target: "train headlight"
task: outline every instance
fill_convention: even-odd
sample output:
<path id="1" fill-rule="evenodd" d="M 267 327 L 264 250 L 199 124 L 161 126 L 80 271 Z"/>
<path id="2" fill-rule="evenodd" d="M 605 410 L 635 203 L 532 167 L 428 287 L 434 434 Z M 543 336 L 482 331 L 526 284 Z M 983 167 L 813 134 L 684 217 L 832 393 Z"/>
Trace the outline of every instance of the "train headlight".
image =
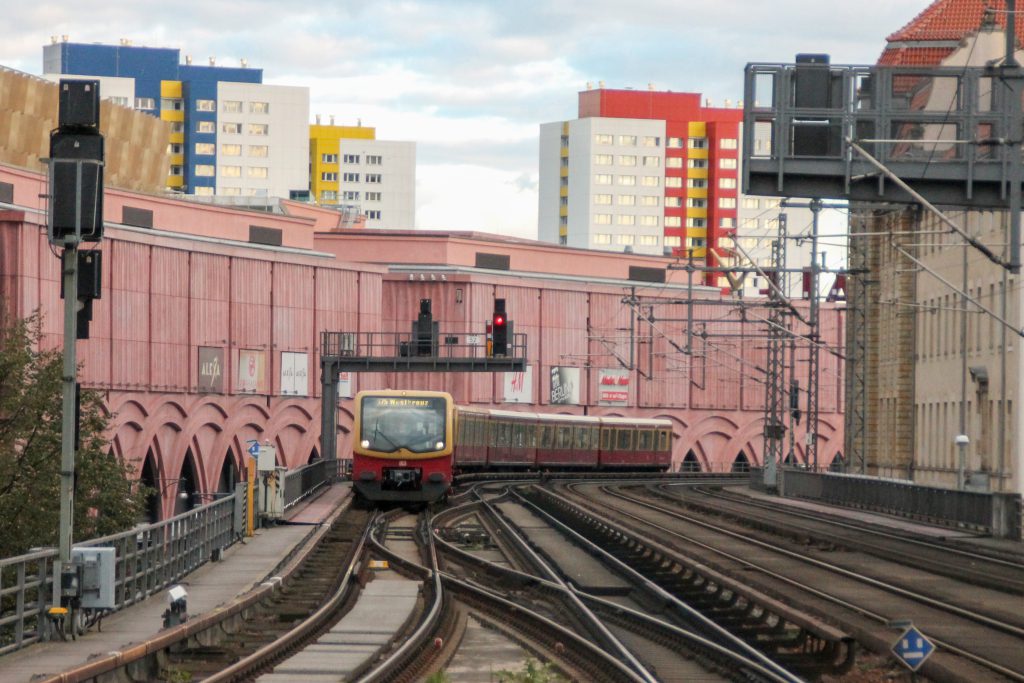
<path id="1" fill-rule="evenodd" d="M 361 447 L 365 448 L 369 448 L 370 444 L 370 441 L 365 439 L 361 441 Z"/>
<path id="2" fill-rule="evenodd" d="M 435 445 L 436 450 L 441 450 L 445 447 L 443 446 L 445 445 L 443 441 L 438 441 Z"/>

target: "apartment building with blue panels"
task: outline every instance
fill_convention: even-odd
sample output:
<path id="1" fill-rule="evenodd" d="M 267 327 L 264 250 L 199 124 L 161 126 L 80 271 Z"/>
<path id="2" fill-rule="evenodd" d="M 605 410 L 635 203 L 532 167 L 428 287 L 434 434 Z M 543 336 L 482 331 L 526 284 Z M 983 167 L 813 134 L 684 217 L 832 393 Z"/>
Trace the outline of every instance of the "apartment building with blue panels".
<path id="1" fill-rule="evenodd" d="M 194 65 L 188 56 L 182 64 L 180 49 L 134 46 L 124 41 L 119 45 L 56 42 L 44 47 L 44 74 L 131 79 L 134 83 L 134 96 L 128 104 L 171 123 L 171 166 L 168 170 L 167 188 L 189 194 L 210 195 L 288 196 L 291 191 L 308 189 L 308 88 L 263 85 L 263 69 L 219 66 L 211 59 L 209 65 Z M 223 102 L 223 92 L 245 98 Z M 297 159 L 306 169 L 299 177 L 294 170 Z"/>

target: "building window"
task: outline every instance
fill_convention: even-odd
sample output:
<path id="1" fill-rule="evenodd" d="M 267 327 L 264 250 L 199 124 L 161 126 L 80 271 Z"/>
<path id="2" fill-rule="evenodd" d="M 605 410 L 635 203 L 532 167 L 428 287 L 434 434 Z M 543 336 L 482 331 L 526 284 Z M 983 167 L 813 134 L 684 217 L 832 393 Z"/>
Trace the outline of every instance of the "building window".
<path id="1" fill-rule="evenodd" d="M 181 111 L 183 106 L 181 99 L 173 98 L 166 98 L 161 100 L 161 110 Z"/>
<path id="2" fill-rule="evenodd" d="M 215 133 L 215 121 L 197 121 L 196 126 L 196 133 Z"/>
<path id="3" fill-rule="evenodd" d="M 618 158 L 618 164 L 624 166 L 637 166 L 637 157 L 634 155 L 620 155 Z"/>
<path id="4" fill-rule="evenodd" d="M 708 165 L 707 159 L 698 159 L 692 158 L 687 160 L 687 167 L 691 169 L 706 169 Z"/>
<path id="5" fill-rule="evenodd" d="M 337 191 L 331 190 L 325 190 L 320 192 L 320 197 L 321 201 L 337 201 Z"/>
<path id="6" fill-rule="evenodd" d="M 647 227 L 654 227 L 658 226 L 658 216 L 650 215 L 644 215 L 640 217 L 640 225 Z"/>
<path id="7" fill-rule="evenodd" d="M 621 245 L 633 245 L 635 241 L 635 236 L 631 234 L 620 234 L 616 236 L 616 244 Z"/>
<path id="8" fill-rule="evenodd" d="M 636 203 L 636 199 L 635 195 L 624 194 L 618 196 L 618 204 L 622 206 L 634 206 Z"/>
<path id="9" fill-rule="evenodd" d="M 657 246 L 659 240 L 657 236 L 653 235 L 640 235 L 639 241 L 642 246 Z"/>
<path id="10" fill-rule="evenodd" d="M 665 197 L 665 206 L 671 208 L 682 208 L 682 197 Z"/>
<path id="11" fill-rule="evenodd" d="M 135 100 L 135 108 L 141 110 L 155 110 L 155 102 L 154 98 L 137 97 Z"/>
<path id="12" fill-rule="evenodd" d="M 360 182 L 360 173 L 344 173 L 343 178 L 344 182 Z"/>
<path id="13" fill-rule="evenodd" d="M 264 158 L 268 156 L 268 146 L 264 145 L 250 145 L 248 148 L 248 155 L 251 157 Z"/>
<path id="14" fill-rule="evenodd" d="M 382 165 L 382 155 L 367 155 L 366 160 L 366 165 Z"/>
<path id="15" fill-rule="evenodd" d="M 628 146 L 636 146 L 637 142 L 637 136 L 633 135 L 619 135 L 619 145 Z"/>
<path id="16" fill-rule="evenodd" d="M 359 201 L 360 197 L 360 191 L 343 191 L 343 199 L 347 201 Z"/>
<path id="17" fill-rule="evenodd" d="M 619 175 L 617 179 L 618 184 L 622 186 L 636 186 L 636 177 L 631 175 Z"/>
<path id="18" fill-rule="evenodd" d="M 771 218 L 766 221 L 766 227 L 770 230 L 777 231 L 779 227 L 779 219 L 775 218 Z"/>
<path id="19" fill-rule="evenodd" d="M 681 177 L 665 177 L 665 188 L 681 188 L 683 184 Z"/>
<path id="20" fill-rule="evenodd" d="M 185 129 L 185 125 L 184 122 L 172 122 L 171 127 L 171 133 L 184 133 Z"/>
<path id="21" fill-rule="evenodd" d="M 660 199 L 656 196 L 640 196 L 640 205 L 649 207 L 653 206 L 655 207 L 659 206 Z"/>
<path id="22" fill-rule="evenodd" d="M 219 193 L 224 196 L 241 196 L 241 188 L 237 187 L 223 187 Z"/>
<path id="23" fill-rule="evenodd" d="M 672 247 L 677 248 L 681 246 L 681 238 L 678 236 L 664 236 L 664 245 L 667 247 Z"/>
<path id="24" fill-rule="evenodd" d="M 676 228 L 681 227 L 681 218 L 677 216 L 666 216 L 664 224 L 666 228 Z"/>
<path id="25" fill-rule="evenodd" d="M 246 196 L 267 197 L 268 196 L 268 192 L 267 188 L 258 188 L 251 187 L 245 188 L 244 192 Z"/>
<path id="26" fill-rule="evenodd" d="M 723 228 L 735 228 L 735 218 L 731 217 L 724 217 L 720 219 L 719 225 Z"/>
<path id="27" fill-rule="evenodd" d="M 643 146 L 648 147 L 660 147 L 660 137 L 656 136 L 644 136 L 643 139 Z"/>
<path id="28" fill-rule="evenodd" d="M 694 217 L 690 217 L 686 219 L 686 228 L 707 228 L 706 218 Z"/>
<path id="29" fill-rule="evenodd" d="M 724 169 L 737 169 L 737 158 L 721 158 L 719 161 L 719 168 Z"/>
<path id="30" fill-rule="evenodd" d="M 170 175 L 175 176 L 183 176 L 183 167 L 180 165 L 172 165 L 170 168 Z"/>
<path id="31" fill-rule="evenodd" d="M 104 98 L 116 105 L 127 107 L 129 106 L 129 101 L 127 97 L 121 96 L 110 96 L 112 97 Z"/>
<path id="32" fill-rule="evenodd" d="M 380 184 L 382 181 L 382 175 L 378 173 L 366 173 L 365 183 Z"/>
<path id="33" fill-rule="evenodd" d="M 750 229 L 760 229 L 760 222 L 758 218 L 745 218 L 741 220 L 741 228 L 745 230 Z"/>
<path id="34" fill-rule="evenodd" d="M 194 194 L 197 196 L 213 196 L 214 192 L 214 187 L 210 186 L 200 186 L 194 188 Z"/>
<path id="35" fill-rule="evenodd" d="M 760 208 L 760 199 L 753 197 L 744 197 L 742 203 L 742 208 L 747 209 L 755 209 L 755 210 Z"/>
<path id="36" fill-rule="evenodd" d="M 687 178 L 687 187 L 691 189 L 703 189 L 707 188 L 707 179 L 701 178 Z"/>
<path id="37" fill-rule="evenodd" d="M 216 111 L 216 104 L 215 100 L 203 99 L 196 99 L 196 111 L 207 112 L 212 112 Z"/>
<path id="38" fill-rule="evenodd" d="M 636 217 L 633 215 L 623 214 L 617 216 L 617 224 L 625 226 L 632 226 L 636 224 Z"/>
<path id="39" fill-rule="evenodd" d="M 371 220 L 380 220 L 382 215 L 381 210 L 368 210 L 366 213 L 367 218 Z"/>
<path id="40" fill-rule="evenodd" d="M 569 166 L 569 159 L 566 157 L 562 157 L 560 160 L 560 168 L 568 168 Z"/>
<path id="41" fill-rule="evenodd" d="M 366 192 L 366 201 L 375 201 L 377 202 L 382 201 L 382 192 Z"/>
<path id="42" fill-rule="evenodd" d="M 689 149 L 707 149 L 707 138 L 703 137 L 692 137 L 688 139 L 688 145 Z"/>
<path id="43" fill-rule="evenodd" d="M 613 156 L 609 154 L 596 154 L 594 157 L 594 161 L 595 165 L 611 165 L 613 162 Z"/>
<path id="44" fill-rule="evenodd" d="M 200 155 L 212 155 L 216 153 L 216 148 L 214 143 L 195 143 L 195 154 Z"/>
<path id="45" fill-rule="evenodd" d="M 666 157 L 666 168 L 682 168 L 683 164 L 683 157 Z"/>
<path id="46" fill-rule="evenodd" d="M 567 235 L 560 235 L 559 238 L 559 245 L 563 246 L 567 245 Z"/>
<path id="47" fill-rule="evenodd" d="M 242 145 L 238 144 L 221 144 L 221 154 L 225 156 L 241 156 Z"/>
<path id="48" fill-rule="evenodd" d="M 226 100 L 222 102 L 222 111 L 226 113 L 241 113 L 243 110 L 243 105 L 242 101 L 230 100 Z"/>
<path id="49" fill-rule="evenodd" d="M 668 140 L 667 147 L 672 148 L 683 148 L 683 142 L 682 138 L 678 137 L 669 137 Z"/>
<path id="50" fill-rule="evenodd" d="M 596 245 L 611 245 L 611 234 L 595 234 L 593 237 L 593 243 Z"/>
<path id="51" fill-rule="evenodd" d="M 221 132 L 225 134 L 241 134 L 242 128 L 241 123 L 230 123 L 226 122 L 222 123 Z"/>
<path id="52" fill-rule="evenodd" d="M 779 208 L 781 204 L 781 199 L 777 198 L 766 198 L 764 201 L 764 205 L 765 209 Z"/>
<path id="53" fill-rule="evenodd" d="M 338 174 L 335 172 L 321 172 L 321 181 L 326 182 L 336 182 L 338 178 Z"/>
<path id="54" fill-rule="evenodd" d="M 687 208 L 707 208 L 707 199 L 703 198 L 687 198 L 686 203 Z"/>
<path id="55" fill-rule="evenodd" d="M 213 165 L 201 164 L 199 165 L 195 165 L 194 170 L 194 174 L 199 177 L 214 177 L 215 173 L 215 169 Z"/>
<path id="56" fill-rule="evenodd" d="M 660 167 L 660 157 L 656 156 L 643 156 L 643 166 L 648 167 Z"/>
<path id="57" fill-rule="evenodd" d="M 249 135 L 260 136 L 264 136 L 268 135 L 269 129 L 269 124 L 248 123 L 247 130 Z"/>
<path id="58" fill-rule="evenodd" d="M 174 155 L 178 155 L 183 154 L 183 144 L 179 143 L 172 143 L 168 145 L 168 153 Z"/>
<path id="59" fill-rule="evenodd" d="M 595 143 L 603 145 L 609 145 L 613 144 L 613 136 L 610 134 L 595 134 Z M 563 144 L 568 144 L 566 140 Z"/>
<path id="60" fill-rule="evenodd" d="M 612 185 L 612 176 L 609 174 L 595 174 L 595 185 Z"/>
<path id="61" fill-rule="evenodd" d="M 222 165 L 220 168 L 220 175 L 225 178 L 241 178 L 241 166 L 229 165 Z"/>
<path id="62" fill-rule="evenodd" d="M 737 178 L 723 178 L 725 177 L 719 179 L 719 187 L 723 189 L 737 189 Z"/>
<path id="63" fill-rule="evenodd" d="M 348 164 L 360 164 L 360 155 L 356 154 L 343 154 L 343 163 Z"/>
<path id="64" fill-rule="evenodd" d="M 718 202 L 719 208 L 728 209 L 735 209 L 737 205 L 737 201 L 735 197 L 721 197 Z"/>
<path id="65" fill-rule="evenodd" d="M 758 239 L 751 237 L 747 237 L 742 240 L 743 247 L 746 249 L 753 249 L 757 248 L 758 244 Z"/>
<path id="66" fill-rule="evenodd" d="M 738 145 L 738 140 L 735 138 L 722 138 L 720 141 L 720 149 L 737 149 Z"/>
<path id="67" fill-rule="evenodd" d="M 612 218 L 611 214 L 594 214 L 594 223 L 597 225 L 610 225 L 612 221 L 611 218 Z"/>
<path id="68" fill-rule="evenodd" d="M 262 166 L 254 166 L 247 169 L 247 177 L 255 179 L 264 179 L 268 178 L 268 167 Z"/>
<path id="69" fill-rule="evenodd" d="M 321 159 L 323 164 L 334 164 L 338 163 L 338 154 L 322 154 Z"/>
<path id="70" fill-rule="evenodd" d="M 706 243 L 706 239 L 701 237 L 686 237 L 686 246 L 689 248 L 701 248 L 705 247 Z"/>
<path id="71" fill-rule="evenodd" d="M 596 194 L 594 197 L 594 203 L 597 205 L 612 205 L 612 194 Z"/>
<path id="72" fill-rule="evenodd" d="M 718 240 L 718 245 L 724 248 L 731 249 L 735 247 L 735 243 L 733 239 L 729 237 L 720 237 Z"/>
<path id="73" fill-rule="evenodd" d="M 249 103 L 249 109 L 250 113 L 255 114 L 269 114 L 269 102 L 254 101 Z"/>

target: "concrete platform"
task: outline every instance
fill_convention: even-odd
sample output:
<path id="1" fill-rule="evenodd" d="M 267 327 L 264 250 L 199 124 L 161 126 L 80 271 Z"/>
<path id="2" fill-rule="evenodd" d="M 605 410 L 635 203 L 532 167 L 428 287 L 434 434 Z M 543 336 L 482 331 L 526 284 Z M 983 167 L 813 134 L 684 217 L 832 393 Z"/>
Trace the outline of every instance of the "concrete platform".
<path id="1" fill-rule="evenodd" d="M 235 543 L 226 550 L 221 561 L 204 565 L 180 582 L 188 590 L 188 612 L 192 616 L 208 612 L 247 592 L 273 574 L 280 564 L 314 532 L 318 524 L 329 516 L 350 493 L 349 483 L 335 484 L 310 502 L 301 504 L 287 516 L 289 521 L 305 523 L 293 525 L 280 525 L 256 531 L 254 537 Z M 0 658 L 0 682 L 19 683 L 42 679 L 84 664 L 90 660 L 150 639 L 162 630 L 162 616 L 167 604 L 165 591 L 160 591 L 144 601 L 104 618 L 99 632 L 95 627 L 77 640 L 38 643 Z"/>
<path id="2" fill-rule="evenodd" d="M 349 613 L 314 643 L 275 667 L 273 673 L 257 678 L 262 683 L 303 683 L 309 681 L 336 681 L 347 680 L 355 670 L 391 641 L 414 612 L 421 587 L 421 582 L 399 579 L 386 579 L 376 578 L 363 589 L 356 604 Z"/>
<path id="3" fill-rule="evenodd" d="M 600 561 L 574 544 L 564 535 L 534 515 L 521 505 L 514 503 L 501 503 L 497 506 L 511 523 L 516 525 L 530 541 L 560 567 L 567 581 L 571 581 L 581 590 L 595 595 L 610 596 L 619 596 L 628 595 L 631 591 L 631 585 L 612 572 Z"/>

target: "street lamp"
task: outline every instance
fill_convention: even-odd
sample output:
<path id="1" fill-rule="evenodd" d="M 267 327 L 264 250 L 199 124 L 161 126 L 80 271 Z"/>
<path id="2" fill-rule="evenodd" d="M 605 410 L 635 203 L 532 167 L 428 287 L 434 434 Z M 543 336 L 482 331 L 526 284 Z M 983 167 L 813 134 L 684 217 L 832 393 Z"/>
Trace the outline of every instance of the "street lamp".
<path id="1" fill-rule="evenodd" d="M 958 462 L 957 485 L 957 490 L 964 490 L 965 486 L 965 475 L 966 449 L 970 441 L 969 437 L 965 434 L 959 434 L 955 436 L 954 441 L 958 449 Z"/>

